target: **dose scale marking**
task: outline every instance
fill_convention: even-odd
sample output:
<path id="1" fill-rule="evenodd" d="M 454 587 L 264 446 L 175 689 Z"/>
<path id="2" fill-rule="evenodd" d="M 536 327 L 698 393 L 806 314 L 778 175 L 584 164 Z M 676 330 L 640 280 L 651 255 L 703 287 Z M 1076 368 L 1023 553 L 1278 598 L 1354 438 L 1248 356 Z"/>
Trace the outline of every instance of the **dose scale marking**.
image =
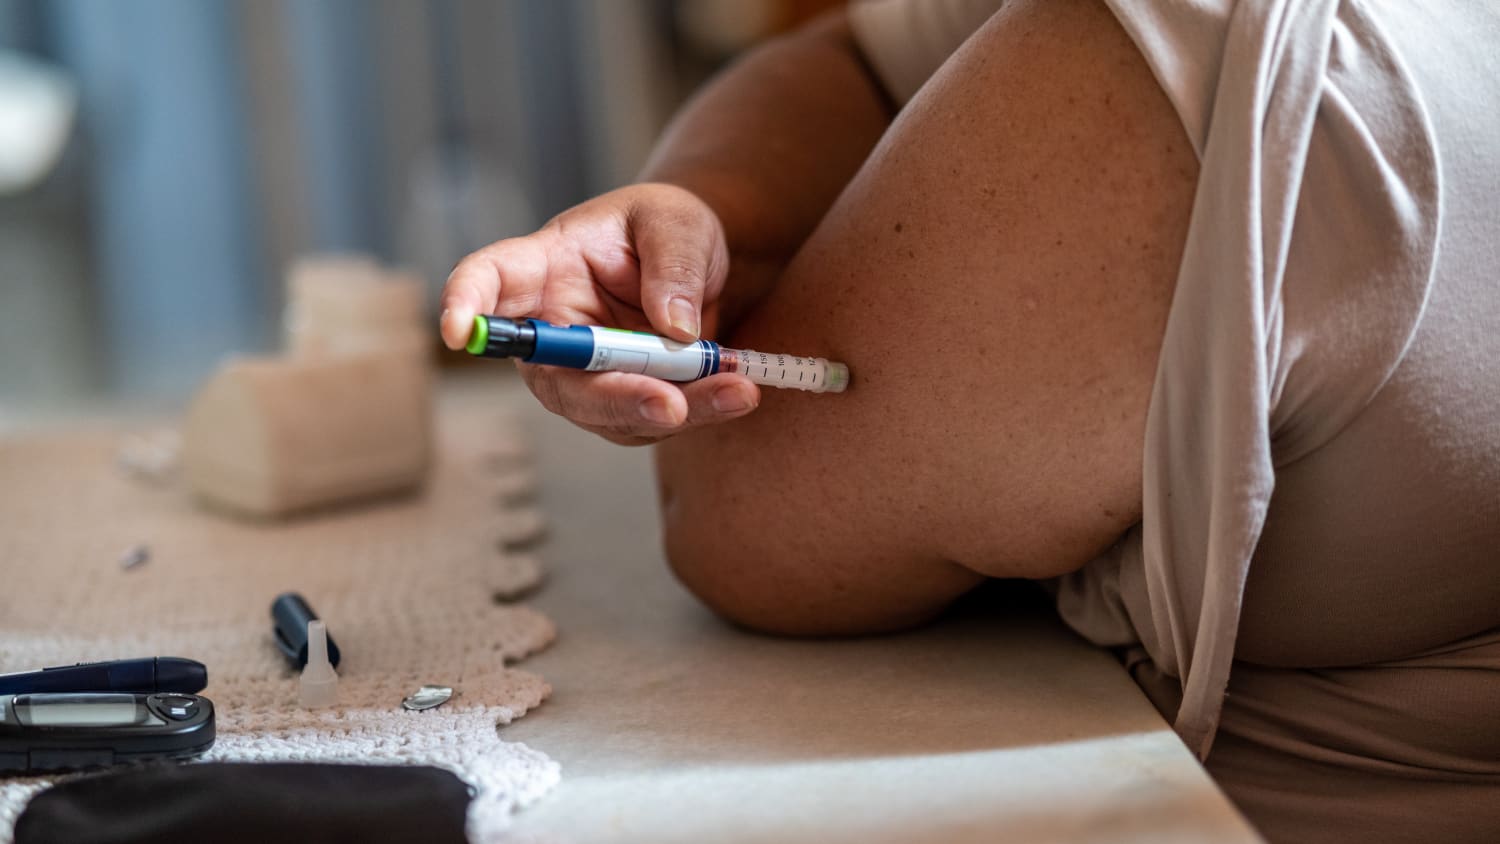
<path id="1" fill-rule="evenodd" d="M 497 358 L 518 358 L 531 363 L 554 365 L 593 371 L 617 371 L 643 374 L 669 381 L 686 382 L 721 373 L 738 373 L 761 385 L 817 392 L 843 392 L 849 384 L 848 366 L 819 357 L 795 356 L 725 348 L 709 340 L 682 342 L 652 334 L 593 326 L 559 326 L 540 320 L 478 315 L 466 349 L 472 355 Z"/>
<path id="2" fill-rule="evenodd" d="M 735 356 L 735 361 L 729 366 L 721 365 L 721 372 L 740 372 L 756 383 L 818 391 L 818 383 L 826 368 L 827 362 L 822 359 L 782 355 L 771 355 L 750 350 L 727 350 Z M 796 381 L 788 381 L 789 375 L 796 375 Z M 721 348 L 721 356 L 726 351 Z"/>

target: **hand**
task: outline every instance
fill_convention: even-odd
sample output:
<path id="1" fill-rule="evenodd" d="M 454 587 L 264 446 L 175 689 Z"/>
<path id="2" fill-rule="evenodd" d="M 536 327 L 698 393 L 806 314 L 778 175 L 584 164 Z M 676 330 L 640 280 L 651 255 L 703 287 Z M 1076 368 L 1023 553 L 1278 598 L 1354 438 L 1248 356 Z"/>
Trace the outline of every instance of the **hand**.
<path id="1" fill-rule="evenodd" d="M 535 317 L 558 324 L 590 324 L 656 332 L 684 342 L 697 338 L 704 323 L 714 324 L 730 260 L 721 223 L 710 207 L 689 191 L 670 185 L 649 183 L 628 186 L 583 203 L 559 215 L 534 234 L 495 242 L 462 259 L 446 282 L 440 326 L 445 345 L 457 351 L 467 343 L 475 314 L 488 313 L 511 317 Z M 724 421 L 746 415 L 759 404 L 759 388 L 742 375 L 720 374 L 681 386 L 639 374 L 615 372 L 596 373 L 523 363 L 518 365 L 528 386 L 546 408 L 618 444 L 647 444 L 698 425 Z"/>

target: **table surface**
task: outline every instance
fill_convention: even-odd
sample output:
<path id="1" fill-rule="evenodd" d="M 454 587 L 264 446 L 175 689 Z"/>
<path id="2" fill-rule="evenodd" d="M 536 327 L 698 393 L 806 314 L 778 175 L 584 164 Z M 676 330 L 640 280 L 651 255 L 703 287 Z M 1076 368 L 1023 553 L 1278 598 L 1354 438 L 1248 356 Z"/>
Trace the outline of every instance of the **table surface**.
<path id="1" fill-rule="evenodd" d="M 1246 842 L 1259 840 L 1113 658 L 1067 631 L 1033 586 L 1001 583 L 965 601 L 934 625 L 911 633 L 849 640 L 797 641 L 747 634 L 718 621 L 674 581 L 661 555 L 649 450 L 614 447 L 551 416 L 531 402 L 513 379 L 485 379 L 484 393 L 516 407 L 536 441 L 541 504 L 552 523 L 550 540 L 539 550 L 549 569 L 548 584 L 531 602 L 554 618 L 561 634 L 552 648 L 522 664 L 548 679 L 555 691 L 542 707 L 503 729 L 502 736 L 545 751 L 563 765 L 561 786 L 515 818 L 517 839 L 589 842 L 809 841 Z"/>

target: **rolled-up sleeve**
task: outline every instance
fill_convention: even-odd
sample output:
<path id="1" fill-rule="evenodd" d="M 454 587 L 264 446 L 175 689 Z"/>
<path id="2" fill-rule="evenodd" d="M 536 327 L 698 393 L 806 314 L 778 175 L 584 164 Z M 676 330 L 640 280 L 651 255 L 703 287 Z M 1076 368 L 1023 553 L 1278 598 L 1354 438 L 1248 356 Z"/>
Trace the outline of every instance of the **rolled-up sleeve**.
<path id="1" fill-rule="evenodd" d="M 849 18 L 857 43 L 894 101 L 903 106 L 952 54 L 1003 5 L 1004 0 L 864 0 L 850 4 Z"/>

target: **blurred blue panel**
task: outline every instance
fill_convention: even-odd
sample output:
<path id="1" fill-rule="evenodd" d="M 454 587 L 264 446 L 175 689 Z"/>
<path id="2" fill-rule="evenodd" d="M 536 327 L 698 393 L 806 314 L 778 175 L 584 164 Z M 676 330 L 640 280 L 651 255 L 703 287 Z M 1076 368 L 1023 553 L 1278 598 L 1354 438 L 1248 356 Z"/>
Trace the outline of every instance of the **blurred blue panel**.
<path id="1" fill-rule="evenodd" d="M 289 45 L 297 80 L 298 122 L 313 230 L 308 238 L 312 248 L 323 251 L 360 251 L 391 259 L 392 221 L 384 176 L 387 171 L 379 106 L 377 42 L 374 35 L 373 6 L 365 0 L 297 0 L 286 4 Z"/>
<path id="2" fill-rule="evenodd" d="M 81 92 L 102 320 L 113 385 L 122 390 L 163 394 L 179 392 L 206 374 L 226 351 L 260 346 L 264 332 L 259 312 L 263 279 L 245 123 L 244 95 L 232 9 L 226 0 L 57 0 L 45 6 L 59 58 L 78 76 Z"/>
<path id="3" fill-rule="evenodd" d="M 0 0 L 0 49 L 25 51 L 34 49 L 33 26 L 34 9 L 31 0 Z"/>
<path id="4" fill-rule="evenodd" d="M 0 49 L 21 49 L 25 44 L 24 25 L 20 0 L 0 0 Z"/>
<path id="5" fill-rule="evenodd" d="M 587 198 L 582 137 L 585 130 L 579 110 L 583 101 L 574 36 L 577 28 L 574 18 L 576 11 L 572 2 L 520 0 L 513 7 L 518 34 L 515 40 L 519 54 L 516 58 L 526 133 L 531 152 L 527 186 L 544 220 Z"/>

